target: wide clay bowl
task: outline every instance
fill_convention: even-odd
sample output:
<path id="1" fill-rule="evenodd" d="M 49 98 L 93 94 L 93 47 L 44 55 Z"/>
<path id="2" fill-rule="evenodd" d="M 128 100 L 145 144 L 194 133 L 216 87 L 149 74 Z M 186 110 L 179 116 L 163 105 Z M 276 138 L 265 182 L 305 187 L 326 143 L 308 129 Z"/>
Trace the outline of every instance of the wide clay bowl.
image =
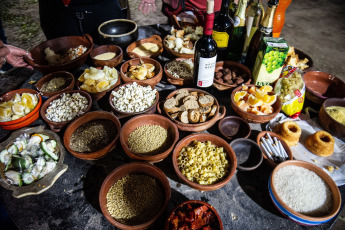
<path id="1" fill-rule="evenodd" d="M 118 46 L 114 45 L 103 45 L 95 48 L 90 52 L 90 56 L 94 65 L 97 67 L 101 67 L 102 68 L 105 66 L 111 67 L 115 67 L 123 61 L 123 53 L 122 49 Z M 106 60 L 101 60 L 94 58 L 98 55 L 99 55 L 110 52 L 111 53 L 115 53 L 115 55 L 113 58 Z"/>
<path id="2" fill-rule="evenodd" d="M 297 223 L 304 225 L 317 225 L 328 222 L 330 220 L 335 217 L 340 209 L 341 201 L 341 196 L 339 190 L 337 186 L 331 177 L 324 171 L 319 167 L 309 162 L 293 160 L 294 161 L 287 161 L 280 164 L 274 169 L 270 177 L 269 182 L 269 194 L 273 202 L 276 207 L 283 215 Z M 288 206 L 279 196 L 275 187 L 275 181 L 274 177 L 278 170 L 279 170 L 287 166 L 296 166 L 304 168 L 309 170 L 315 173 L 327 184 L 331 191 L 332 195 L 332 207 L 328 214 L 318 217 L 305 215 L 295 211 Z M 306 186 L 303 184 L 299 184 L 295 186 Z"/>
<path id="3" fill-rule="evenodd" d="M 280 141 L 284 149 L 288 156 L 288 160 L 293 160 L 293 156 L 292 152 L 290 148 L 286 143 L 278 134 L 268 131 L 263 131 L 259 133 L 256 140 L 257 145 L 260 146 L 261 151 L 265 162 L 272 168 L 275 168 L 279 163 L 275 162 L 271 160 L 267 157 L 263 148 L 261 145 L 261 137 L 266 137 L 267 133 L 268 135 L 269 133 L 272 138 L 276 137 L 278 141 Z"/>
<path id="4" fill-rule="evenodd" d="M 46 99 L 53 95 L 60 93 L 64 91 L 71 90 L 73 89 L 75 84 L 75 80 L 74 76 L 70 72 L 64 71 L 57 71 L 59 72 L 54 72 L 47 75 L 43 77 L 36 83 L 36 87 L 44 99 Z M 52 92 L 42 92 L 41 90 L 43 85 L 56 77 L 65 77 L 67 82 L 66 85 L 66 87 L 58 91 Z"/>
<path id="5" fill-rule="evenodd" d="M 93 40 L 91 36 L 87 34 L 83 36 L 71 36 L 61 37 L 49 40 L 42 43 L 33 48 L 30 52 L 32 56 L 33 60 L 30 59 L 24 56 L 25 61 L 31 65 L 35 69 L 43 73 L 48 73 L 60 71 L 66 71 L 73 70 L 79 67 L 84 64 L 89 54 L 93 48 Z M 56 65 L 49 65 L 45 58 L 46 56 L 44 50 L 49 47 L 52 50 L 57 54 L 64 54 L 71 48 L 77 48 L 80 44 L 88 49 L 83 54 L 75 59 L 62 64 Z"/>
<path id="6" fill-rule="evenodd" d="M 248 138 L 251 132 L 251 129 L 249 123 L 245 120 L 237 116 L 227 116 L 220 120 L 218 124 L 219 131 L 221 132 L 224 137 L 230 140 L 240 138 Z"/>
<path id="7" fill-rule="evenodd" d="M 132 43 L 127 47 L 126 51 L 129 57 L 132 58 L 139 58 L 146 57 L 155 59 L 156 58 L 163 52 L 163 46 L 161 37 L 158 35 L 152 35 L 151 37 L 139 40 Z M 157 45 L 159 47 L 158 51 L 155 52 L 148 56 L 142 56 L 134 52 L 132 52 L 134 49 L 145 43 L 153 43 Z"/>
<path id="8" fill-rule="evenodd" d="M 306 95 L 307 99 L 313 102 L 318 104 L 322 104 L 326 99 L 331 98 L 345 98 L 345 83 L 341 80 L 335 76 L 328 73 L 323 72 L 319 71 L 310 71 L 304 74 L 303 79 L 305 83 L 307 91 Z"/>
<path id="9" fill-rule="evenodd" d="M 128 230 L 141 229 L 145 229 L 152 225 L 164 212 L 168 204 L 171 197 L 171 192 L 169 182 L 166 176 L 159 168 L 147 163 L 141 162 L 135 162 L 126 164 L 119 167 L 114 170 L 107 176 L 102 185 L 100 190 L 99 197 L 99 203 L 103 214 L 110 223 L 116 227 L 121 229 Z M 110 188 L 120 179 L 126 176 L 133 174 L 138 174 L 147 175 L 156 179 L 160 183 L 164 197 L 164 200 L 158 213 L 151 219 L 144 223 L 137 225 L 127 225 L 119 222 L 114 219 L 109 212 L 107 206 L 107 200 L 106 196 Z"/>
<path id="10" fill-rule="evenodd" d="M 309 67 L 303 70 L 303 72 L 307 72 L 312 70 L 314 66 L 313 60 L 309 55 L 304 52 L 300 50 L 295 48 L 295 54 L 297 54 L 300 60 L 302 60 L 306 58 L 309 60 L 306 64 L 309 66 Z"/>
<path id="11" fill-rule="evenodd" d="M 177 175 L 184 183 L 193 188 L 202 191 L 209 191 L 218 189 L 226 185 L 230 181 L 234 174 L 236 169 L 237 163 L 237 159 L 235 154 L 233 150 L 227 142 L 218 136 L 206 133 L 198 133 L 189 135 L 178 142 L 175 147 L 173 152 L 172 159 L 174 169 Z M 187 146 L 195 140 L 201 142 L 205 142 L 210 141 L 214 145 L 218 147 L 223 147 L 224 151 L 227 155 L 227 160 L 229 161 L 230 167 L 228 174 L 223 180 L 214 184 L 208 185 L 202 185 L 191 181 L 186 178 L 182 173 L 179 168 L 177 160 L 180 154 L 181 149 L 186 146 Z"/>
<path id="12" fill-rule="evenodd" d="M 327 113 L 326 108 L 332 106 L 336 106 L 345 107 L 345 101 L 344 99 L 336 98 L 330 98 L 326 100 L 325 100 L 320 109 L 318 117 L 319 118 L 319 122 L 322 128 L 326 131 L 339 138 L 344 140 L 345 138 L 345 125 L 339 122 L 334 119 Z"/>
<path id="13" fill-rule="evenodd" d="M 244 65 L 237 62 L 229 61 L 221 61 L 216 63 L 215 72 L 217 72 L 223 69 L 228 68 L 232 71 L 235 71 L 238 77 L 242 75 L 246 77 L 243 78 L 243 83 L 239 84 L 227 84 L 226 82 L 222 82 L 214 77 L 214 81 L 213 86 L 219 90 L 225 90 L 232 89 L 240 85 L 245 84 L 250 84 L 252 78 L 252 74 L 248 67 Z"/>
<path id="14" fill-rule="evenodd" d="M 165 226 L 164 230 L 169 230 L 174 229 L 172 225 L 170 223 L 172 219 L 176 216 L 179 211 L 185 211 L 189 205 L 194 209 L 198 208 L 202 206 L 206 206 L 208 209 L 212 211 L 212 212 L 216 217 L 218 223 L 215 223 L 213 230 L 214 229 L 222 230 L 224 229 L 223 226 L 221 219 L 218 213 L 215 208 L 211 205 L 205 202 L 197 200 L 189 200 L 182 203 L 175 207 L 171 213 L 168 217 L 165 223 Z"/>
<path id="15" fill-rule="evenodd" d="M 134 21 L 126 19 L 113 19 L 115 20 L 110 20 L 102 23 L 98 28 L 99 37 L 101 44 L 111 44 L 119 46 L 123 49 L 126 49 L 127 46 L 138 39 L 138 27 L 136 23 Z"/>
<path id="16" fill-rule="evenodd" d="M 164 101 L 159 103 L 157 106 L 158 113 L 163 114 L 164 114 L 170 119 L 174 122 L 178 129 L 182 131 L 196 132 L 200 132 L 206 130 L 214 125 L 216 122 L 224 117 L 226 113 L 226 109 L 225 106 L 220 106 L 216 98 L 214 96 L 214 103 L 217 107 L 217 109 L 214 116 L 210 119 L 204 122 L 192 124 L 193 123 L 184 123 L 175 119 L 173 119 L 169 113 L 165 111 L 163 107 L 164 103 Z M 189 88 L 183 88 L 191 92 L 195 92 L 202 93 L 206 95 L 210 95 L 207 92 L 199 89 Z M 167 96 L 166 100 L 175 96 L 178 91 L 179 90 L 175 90 Z"/>
<path id="17" fill-rule="evenodd" d="M 38 98 L 38 103 L 34 109 L 29 113 L 25 116 L 15 120 L 3 122 L 0 122 L 0 128 L 7 130 L 14 130 L 22 128 L 31 124 L 39 118 L 39 111 L 42 104 L 42 99 L 40 94 L 36 91 L 32 89 L 20 89 L 12 91 L 11 91 L 5 94 L 0 97 L 0 103 L 3 102 L 11 100 L 17 93 L 21 95 L 23 93 L 28 93 L 35 94 Z"/>
<path id="18" fill-rule="evenodd" d="M 86 110 L 85 108 L 84 113 L 86 113 L 91 109 L 92 103 L 92 99 L 90 95 L 84 91 L 80 90 L 68 90 L 70 91 L 65 91 L 61 93 L 54 95 L 47 99 L 43 104 L 40 110 L 40 113 L 42 118 L 49 126 L 51 130 L 55 132 L 59 132 L 63 127 L 70 123 L 73 119 L 69 121 L 57 122 L 52 121 L 46 118 L 46 111 L 52 101 L 53 101 L 60 98 L 64 93 L 69 94 L 78 93 L 82 96 L 86 97 L 87 101 L 88 99 L 88 104 Z M 76 119 L 76 118 L 77 117 L 73 118 Z"/>
<path id="19" fill-rule="evenodd" d="M 163 72 L 162 67 L 159 62 L 153 59 L 149 58 L 143 58 L 136 58 L 129 60 L 122 64 L 121 68 L 121 72 L 120 72 L 122 80 L 126 83 L 131 82 L 144 83 L 152 86 L 153 87 L 158 83 L 159 83 L 162 78 Z M 142 63 L 146 63 L 151 64 L 155 66 L 155 71 L 154 69 L 155 74 L 154 77 L 148 79 L 142 80 L 132 79 L 128 77 L 127 78 L 127 73 L 129 70 L 130 66 L 135 66 L 140 64 Z"/>
<path id="20" fill-rule="evenodd" d="M 116 142 L 119 137 L 121 128 L 121 124 L 116 116 L 111 113 L 103 111 L 95 111 L 93 112 L 89 112 L 70 123 L 65 131 L 63 139 L 64 139 L 64 144 L 66 148 L 71 154 L 80 159 L 89 160 L 93 160 L 98 159 L 104 156 L 116 147 Z M 70 140 L 73 133 L 81 126 L 87 123 L 96 120 L 100 120 L 98 119 L 106 120 L 110 121 L 115 126 L 116 130 L 116 134 L 110 138 L 112 138 L 111 142 L 103 148 L 93 152 L 84 153 L 75 151 L 71 149 L 70 144 Z"/>
<path id="21" fill-rule="evenodd" d="M 250 171 L 255 169 L 260 166 L 263 160 L 263 155 L 262 155 L 260 147 L 253 141 L 249 139 L 241 138 L 233 140 L 230 144 L 230 145 L 235 153 L 236 154 L 237 162 L 237 169 L 239 170 L 246 171 Z"/>
<path id="22" fill-rule="evenodd" d="M 171 49 L 170 49 L 166 46 L 167 36 L 166 36 L 163 41 L 163 46 L 167 53 L 168 53 L 172 56 L 182 58 L 194 58 L 194 54 L 188 54 L 177 52 Z"/>
<path id="23" fill-rule="evenodd" d="M 281 101 L 279 97 L 277 97 L 276 102 L 272 105 L 273 109 L 273 113 L 268 115 L 258 115 L 254 114 L 244 111 L 237 106 L 234 100 L 234 96 L 236 92 L 240 91 L 242 88 L 242 86 L 239 86 L 233 90 L 231 94 L 231 106 L 236 113 L 242 118 L 248 121 L 248 122 L 259 123 L 265 123 L 271 120 L 275 117 L 277 116 L 277 115 L 280 111 L 282 107 Z M 272 95 L 274 94 L 273 92 L 269 92 L 268 95 Z M 254 86 L 256 85 L 247 85 L 249 87 Z"/>
<path id="24" fill-rule="evenodd" d="M 174 85 L 187 86 L 191 86 L 193 82 L 193 70 L 190 77 L 190 79 L 177 78 L 170 74 L 167 69 L 168 63 L 170 63 L 174 61 L 179 61 L 184 60 L 189 58 L 177 58 L 172 60 L 171 60 L 167 62 L 164 66 L 164 72 L 167 77 L 167 81 L 171 84 Z M 191 59 L 194 63 L 194 58 L 192 58 Z"/>

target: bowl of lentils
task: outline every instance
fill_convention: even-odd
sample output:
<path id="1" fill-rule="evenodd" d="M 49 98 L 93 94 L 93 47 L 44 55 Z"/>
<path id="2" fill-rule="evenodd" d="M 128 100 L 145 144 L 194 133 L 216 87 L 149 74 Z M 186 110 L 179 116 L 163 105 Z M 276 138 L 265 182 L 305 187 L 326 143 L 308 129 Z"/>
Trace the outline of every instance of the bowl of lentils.
<path id="1" fill-rule="evenodd" d="M 160 169 L 150 164 L 142 162 L 135 162 L 123 165 L 117 168 L 109 174 L 102 184 L 99 196 L 99 201 L 102 212 L 108 221 L 116 227 L 122 229 L 145 229 L 151 226 L 162 214 L 165 210 L 169 202 L 171 195 L 170 185 L 166 176 Z"/>
<path id="2" fill-rule="evenodd" d="M 74 75 L 66 71 L 57 71 L 59 72 L 54 72 L 44 76 L 36 83 L 36 87 L 38 91 L 42 94 L 43 99 L 46 99 L 53 95 L 60 93 L 64 91 L 71 90 L 73 89 L 75 84 L 75 80 Z"/>

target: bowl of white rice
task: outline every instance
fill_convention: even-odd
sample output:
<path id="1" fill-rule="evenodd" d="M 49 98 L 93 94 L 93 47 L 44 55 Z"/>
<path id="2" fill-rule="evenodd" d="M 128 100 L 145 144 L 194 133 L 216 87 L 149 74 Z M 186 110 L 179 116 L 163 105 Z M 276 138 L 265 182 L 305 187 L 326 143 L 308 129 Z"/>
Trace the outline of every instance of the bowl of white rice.
<path id="1" fill-rule="evenodd" d="M 318 225 L 327 222 L 336 216 L 336 215 L 340 209 L 341 201 L 341 196 L 338 188 L 330 176 L 320 168 L 313 164 L 307 162 L 294 160 L 289 160 L 278 165 L 273 171 L 269 180 L 269 194 L 276 208 L 286 217 L 302 225 Z"/>

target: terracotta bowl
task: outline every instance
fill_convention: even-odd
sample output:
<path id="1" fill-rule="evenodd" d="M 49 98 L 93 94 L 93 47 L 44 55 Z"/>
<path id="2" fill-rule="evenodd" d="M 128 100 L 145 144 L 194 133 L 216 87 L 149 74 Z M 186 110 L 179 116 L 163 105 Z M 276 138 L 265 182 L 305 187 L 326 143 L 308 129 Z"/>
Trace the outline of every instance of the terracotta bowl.
<path id="1" fill-rule="evenodd" d="M 150 58 L 135 58 L 128 61 L 127 61 L 123 64 L 122 64 L 120 72 L 122 80 L 126 83 L 131 82 L 144 83 L 152 86 L 153 87 L 158 83 L 159 83 L 162 78 L 163 73 L 162 68 L 158 61 L 155 60 Z M 129 70 L 130 66 L 135 66 L 141 63 L 141 62 L 151 64 L 155 66 L 155 76 L 149 79 L 143 80 L 138 80 L 127 77 L 127 73 Z"/>
<path id="2" fill-rule="evenodd" d="M 303 70 L 303 72 L 307 72 L 312 70 L 314 66 L 313 60 L 309 55 L 298 49 L 295 49 L 295 54 L 297 54 L 300 60 L 304 60 L 302 59 L 307 58 L 309 61 L 307 63 L 309 67 Z"/>
<path id="3" fill-rule="evenodd" d="M 38 103 L 34 109 L 29 113 L 25 116 L 15 120 L 11 121 L 4 122 L 0 122 L 0 128 L 7 130 L 14 130 L 22 128 L 31 124 L 39 118 L 39 110 L 42 104 L 42 100 L 41 96 L 37 91 L 30 89 L 20 89 L 12 91 L 11 91 L 5 94 L 0 97 L 0 103 L 3 102 L 11 100 L 13 96 L 17 93 L 21 95 L 23 93 L 29 93 L 34 94 L 38 96 Z"/>
<path id="4" fill-rule="evenodd" d="M 114 97 L 112 93 L 110 94 L 109 99 L 109 103 L 116 115 L 119 119 L 121 118 L 133 116 L 146 113 L 148 114 L 152 114 L 155 113 L 158 101 L 159 101 L 159 93 L 157 90 L 156 95 L 156 100 L 151 106 L 144 110 L 140 112 L 135 112 L 133 113 L 123 112 L 114 107 L 113 100 Z M 121 87 L 129 84 L 133 84 L 132 82 L 128 82 L 128 83 L 123 84 L 115 88 L 113 91 L 117 92 L 120 88 Z M 142 83 L 138 83 L 136 84 L 146 87 L 144 86 L 148 86 L 148 84 Z M 152 90 L 153 89 L 155 88 L 151 86 Z"/>
<path id="5" fill-rule="evenodd" d="M 169 63 L 173 61 L 179 61 L 184 60 L 189 58 L 177 58 L 167 62 L 164 66 L 164 72 L 167 77 L 167 81 L 171 84 L 174 85 L 187 86 L 191 86 L 193 82 L 193 72 L 191 78 L 192 79 L 189 79 L 177 78 L 172 75 L 168 72 L 167 67 L 168 63 Z M 194 62 L 194 58 L 191 58 L 193 62 Z"/>
<path id="6" fill-rule="evenodd" d="M 214 104 L 217 105 L 217 110 L 215 114 L 211 119 L 201 123 L 197 123 L 193 124 L 189 123 L 188 124 L 184 123 L 172 118 L 170 114 L 168 113 L 163 109 L 164 101 L 160 102 L 157 106 L 158 113 L 163 114 L 164 114 L 170 119 L 174 122 L 178 129 L 182 131 L 199 132 L 206 130 L 214 125 L 216 122 L 224 117 L 226 113 L 226 109 L 225 106 L 220 106 L 216 98 L 217 97 L 214 97 L 215 101 Z M 205 91 L 199 89 L 189 88 L 184 88 L 186 89 L 190 92 L 196 92 L 206 94 L 204 95 L 210 94 Z M 167 96 L 166 100 L 167 99 L 174 97 L 178 91 L 179 90 L 175 90 Z"/>
<path id="7" fill-rule="evenodd" d="M 83 36 L 71 36 L 61 37 L 49 40 L 44 42 L 33 48 L 30 52 L 32 56 L 33 60 L 30 59 L 24 56 L 25 61 L 31 65 L 35 69 L 43 73 L 48 73 L 60 71 L 66 71 L 73 70 L 79 67 L 84 64 L 90 52 L 93 48 L 93 40 L 91 36 L 87 34 Z M 58 65 L 49 65 L 45 59 L 45 54 L 44 50 L 48 47 L 58 54 L 63 54 L 67 52 L 70 48 L 74 48 L 80 45 L 84 45 L 83 46 L 87 47 L 87 51 L 83 54 L 77 58 L 71 61 Z"/>
<path id="8" fill-rule="evenodd" d="M 73 90 L 75 84 L 75 80 L 74 75 L 66 71 L 57 71 L 59 72 L 54 72 L 44 76 L 36 83 L 36 87 L 37 89 L 41 94 L 44 99 L 46 99 L 53 95 L 69 90 Z M 49 92 L 42 92 L 41 89 L 43 85 L 51 80 L 52 79 L 57 77 L 65 77 L 69 83 L 64 89 L 58 91 L 47 93 Z"/>
<path id="9" fill-rule="evenodd" d="M 237 163 L 237 159 L 235 154 L 233 150 L 227 142 L 218 136 L 206 133 L 198 133 L 196 134 L 192 134 L 184 138 L 178 142 L 174 149 L 172 157 L 173 166 L 175 171 L 177 175 L 184 183 L 193 188 L 202 191 L 209 191 L 218 189 L 226 185 L 230 181 L 234 174 L 236 169 Z M 218 147 L 223 147 L 225 152 L 227 153 L 227 157 L 230 164 L 229 174 L 225 177 L 223 181 L 210 185 L 201 185 L 195 182 L 188 180 L 180 171 L 178 166 L 177 159 L 182 148 L 188 145 L 195 140 L 202 142 L 209 141 Z"/>
<path id="10" fill-rule="evenodd" d="M 235 153 L 237 160 L 237 169 L 239 170 L 246 171 L 250 171 L 255 169 L 260 166 L 263 160 L 263 155 L 262 155 L 260 147 L 253 141 L 249 139 L 241 138 L 240 138 L 233 140 L 230 144 L 230 145 Z"/>
<path id="11" fill-rule="evenodd" d="M 179 138 L 179 133 L 177 128 L 174 123 L 167 118 L 163 116 L 155 114 L 147 114 L 145 115 L 139 115 L 132 118 L 125 123 L 121 131 L 120 135 L 120 139 L 121 145 L 127 155 L 131 158 L 135 160 L 146 161 L 152 163 L 158 162 L 163 160 L 169 155 Z M 129 148 L 128 143 L 129 136 L 134 130 L 143 125 L 158 125 L 162 127 L 168 131 L 168 138 L 171 143 L 164 151 L 155 155 L 140 155 L 136 154 Z"/>
<path id="12" fill-rule="evenodd" d="M 322 105 L 318 116 L 320 125 L 324 130 L 341 139 L 345 139 L 345 125 L 339 122 L 334 119 L 326 112 L 326 108 L 332 106 L 338 106 L 345 107 L 345 101 L 344 99 L 336 98 L 330 98 L 326 100 L 325 100 Z"/>
<path id="13" fill-rule="evenodd" d="M 239 86 L 233 90 L 231 94 L 231 106 L 236 113 L 242 118 L 248 121 L 248 122 L 259 123 L 265 123 L 271 120 L 275 117 L 277 116 L 277 115 L 280 111 L 282 107 L 281 101 L 278 96 L 276 102 L 272 105 L 273 109 L 273 113 L 268 115 L 258 115 L 254 114 L 244 111 L 238 107 L 234 101 L 234 97 L 235 93 L 241 90 L 243 86 Z M 271 95 L 275 94 L 272 92 L 267 93 L 270 95 Z M 248 85 L 248 87 L 254 86 L 256 85 Z"/>
<path id="14" fill-rule="evenodd" d="M 340 209 L 341 201 L 341 196 L 339 190 L 337 186 L 331 177 L 322 169 L 314 164 L 302 161 L 298 161 L 294 160 L 295 161 L 287 161 L 280 164 L 274 169 L 270 177 L 269 182 L 269 194 L 273 202 L 276 207 L 283 215 L 292 220 L 300 224 L 305 225 L 317 225 L 325 223 L 334 218 Z M 332 207 L 329 213 L 325 216 L 315 217 L 302 214 L 293 210 L 285 204 L 282 200 L 278 195 L 276 189 L 274 185 L 274 176 L 278 170 L 286 166 L 290 166 L 292 165 L 302 167 L 311 171 L 315 173 L 322 178 L 324 182 L 328 185 L 332 193 L 332 197 L 333 203 Z"/>
<path id="15" fill-rule="evenodd" d="M 197 208 L 204 205 L 214 213 L 218 221 L 218 224 L 214 229 L 224 230 L 223 225 L 221 219 L 218 213 L 215 208 L 211 205 L 205 202 L 197 200 L 189 200 L 180 204 L 174 208 L 174 209 L 168 217 L 165 223 L 165 227 L 164 230 L 168 230 L 173 229 L 170 225 L 170 221 L 176 214 L 177 216 L 177 212 L 184 209 L 187 205 L 191 205 L 193 209 L 194 208 Z"/>
<path id="16" fill-rule="evenodd" d="M 171 192 L 169 182 L 165 174 L 158 168 L 154 166 L 147 163 L 141 162 L 135 162 L 126 164 L 119 167 L 112 171 L 103 182 L 99 195 L 99 201 L 101 209 L 103 214 L 110 223 L 116 227 L 121 229 L 128 230 L 141 229 L 145 229 L 152 225 L 164 212 L 168 204 L 171 197 Z M 154 178 L 160 183 L 162 187 L 162 191 L 165 197 L 162 205 L 159 212 L 150 220 L 146 222 L 139 225 L 132 226 L 123 224 L 115 220 L 110 214 L 107 207 L 107 200 L 106 196 L 111 186 L 120 179 L 131 174 L 145 174 Z"/>
<path id="17" fill-rule="evenodd" d="M 89 112 L 70 123 L 66 130 L 64 134 L 64 144 L 66 148 L 71 154 L 80 159 L 89 160 L 95 160 L 100 158 L 104 156 L 116 147 L 116 142 L 119 137 L 121 128 L 121 124 L 116 116 L 111 113 L 103 111 L 95 111 L 93 112 Z M 95 120 L 99 119 L 104 119 L 112 122 L 116 128 L 117 132 L 112 141 L 108 145 L 101 149 L 97 151 L 88 153 L 76 152 L 70 148 L 70 140 L 73 133 L 82 125 L 86 123 Z"/>
<path id="18" fill-rule="evenodd" d="M 218 126 L 219 130 L 224 137 L 230 140 L 240 138 L 248 138 L 251 132 L 251 128 L 248 122 L 245 120 L 237 116 L 229 116 L 225 117 L 219 121 Z"/>
<path id="19" fill-rule="evenodd" d="M 163 46 L 161 37 L 158 35 L 152 35 L 151 37 L 139 40 L 132 43 L 127 47 L 126 51 L 129 57 L 132 58 L 140 58 L 144 57 L 156 59 L 163 51 Z M 148 56 L 141 56 L 131 51 L 144 43 L 153 43 L 157 45 L 158 45 L 159 49 L 158 51 Z"/>
<path id="20" fill-rule="evenodd" d="M 286 143 L 278 134 L 268 131 L 263 131 L 258 134 L 256 141 L 261 150 L 264 160 L 271 168 L 275 168 L 278 164 L 282 164 L 280 163 L 277 164 L 277 163 L 271 160 L 267 157 L 263 148 L 260 143 L 261 141 L 261 137 L 265 137 L 268 132 L 272 138 L 276 137 L 281 143 L 288 156 L 288 160 L 293 160 L 293 155 L 290 148 Z"/>
<path id="21" fill-rule="evenodd" d="M 345 83 L 341 80 L 333 75 L 324 72 L 318 71 L 310 71 L 305 73 L 303 77 L 307 90 L 306 97 L 311 101 L 318 104 L 322 104 L 326 99 L 331 98 L 345 98 Z"/>
<path id="22" fill-rule="evenodd" d="M 44 102 L 40 110 L 40 113 L 42 118 L 49 126 L 51 130 L 55 132 L 59 132 L 61 129 L 72 121 L 56 122 L 49 120 L 46 117 L 46 111 L 49 106 L 51 102 L 61 97 L 64 93 L 68 94 L 79 93 L 83 96 L 87 98 L 88 102 L 88 106 L 87 107 L 84 111 L 84 113 L 87 113 L 91 108 L 92 104 L 92 100 L 91 96 L 87 93 L 83 91 L 79 90 L 68 90 L 70 91 L 65 91 L 63 92 L 52 96 Z"/>
<path id="23" fill-rule="evenodd" d="M 182 58 L 194 58 L 194 54 L 187 54 L 176 52 L 173 50 L 168 48 L 166 45 L 167 36 L 166 36 L 163 41 L 163 44 L 164 48 L 168 54 L 169 53 L 172 56 Z"/>
<path id="24" fill-rule="evenodd" d="M 102 68 L 105 66 L 111 67 L 115 67 L 123 61 L 123 53 L 122 49 L 118 46 L 114 45 L 103 45 L 95 48 L 90 52 L 90 56 L 92 60 L 92 61 L 96 67 L 100 67 Z M 107 60 L 101 60 L 95 59 L 96 56 L 107 52 L 111 52 L 115 53 L 115 57 L 111 59 Z"/>
<path id="25" fill-rule="evenodd" d="M 214 77 L 214 81 L 213 86 L 219 90 L 225 90 L 232 89 L 240 85 L 245 84 L 250 84 L 252 77 L 251 70 L 250 72 L 249 68 L 244 65 L 237 62 L 229 61 L 221 61 L 216 63 L 215 72 L 217 72 L 225 68 L 229 68 L 231 71 L 235 71 L 236 74 L 239 75 L 245 74 L 246 76 L 243 80 L 245 81 L 244 82 L 240 84 L 229 84 L 222 82 L 221 82 L 215 78 Z"/>

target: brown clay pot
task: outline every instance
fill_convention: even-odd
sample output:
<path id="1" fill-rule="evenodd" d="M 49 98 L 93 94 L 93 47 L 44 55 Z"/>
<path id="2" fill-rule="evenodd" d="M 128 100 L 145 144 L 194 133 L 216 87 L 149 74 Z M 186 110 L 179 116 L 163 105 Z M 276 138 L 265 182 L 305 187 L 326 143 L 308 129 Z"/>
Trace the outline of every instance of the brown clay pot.
<path id="1" fill-rule="evenodd" d="M 40 92 L 42 96 L 48 98 L 53 95 L 69 90 L 73 90 L 75 84 L 75 80 L 74 75 L 66 71 L 57 71 L 59 72 L 54 72 L 44 76 L 36 83 L 36 87 L 39 92 Z M 42 92 L 41 89 L 44 84 L 48 82 L 55 77 L 66 77 L 69 82 L 70 80 L 70 82 L 67 87 L 59 91 L 53 92 L 47 93 L 49 92 Z"/>
<path id="2" fill-rule="evenodd" d="M 171 84 L 174 85 L 187 86 L 191 86 L 193 82 L 193 78 L 189 79 L 177 78 L 172 75 L 167 71 L 167 67 L 168 63 L 172 62 L 173 61 L 179 61 L 187 59 L 185 58 L 176 58 L 166 63 L 164 67 L 164 72 L 167 77 L 167 81 Z M 194 58 L 191 58 L 193 62 L 194 62 Z"/>
<path id="3" fill-rule="evenodd" d="M 123 53 L 122 49 L 118 46 L 114 45 L 103 45 L 95 48 L 90 52 L 90 56 L 95 66 L 103 68 L 105 66 L 112 67 L 110 68 L 115 67 L 123 61 Z M 115 57 L 111 59 L 107 60 L 101 60 L 95 59 L 96 56 L 100 54 L 107 53 L 107 52 L 111 52 L 115 53 Z"/>
<path id="4" fill-rule="evenodd" d="M 151 37 L 139 40 L 132 43 L 127 47 L 126 51 L 129 57 L 132 58 L 142 58 L 144 57 L 156 59 L 163 51 L 163 46 L 161 37 L 158 35 L 152 35 Z M 136 48 L 145 43 L 153 43 L 157 45 L 158 45 L 159 49 L 158 51 L 154 53 L 149 56 L 141 56 L 133 52 L 132 51 Z"/>
<path id="5" fill-rule="evenodd" d="M 218 126 L 219 130 L 223 136 L 229 140 L 240 138 L 248 138 L 251 132 L 251 129 L 249 123 L 245 120 L 239 117 L 235 116 L 228 116 L 226 117 L 225 117 L 219 121 Z"/>
<path id="6" fill-rule="evenodd" d="M 167 36 L 166 36 L 163 41 L 163 45 L 165 50 L 166 50 L 166 52 L 175 57 L 182 58 L 194 58 L 194 54 L 187 54 L 176 52 L 173 50 L 168 48 L 166 45 Z"/>
<path id="7" fill-rule="evenodd" d="M 339 122 L 334 119 L 326 112 L 326 108 L 332 106 L 338 106 L 345 107 L 345 101 L 344 99 L 336 98 L 330 98 L 326 100 L 325 100 L 322 105 L 318 115 L 319 121 L 320 124 L 323 129 L 336 137 L 341 139 L 345 139 L 345 125 Z"/>

